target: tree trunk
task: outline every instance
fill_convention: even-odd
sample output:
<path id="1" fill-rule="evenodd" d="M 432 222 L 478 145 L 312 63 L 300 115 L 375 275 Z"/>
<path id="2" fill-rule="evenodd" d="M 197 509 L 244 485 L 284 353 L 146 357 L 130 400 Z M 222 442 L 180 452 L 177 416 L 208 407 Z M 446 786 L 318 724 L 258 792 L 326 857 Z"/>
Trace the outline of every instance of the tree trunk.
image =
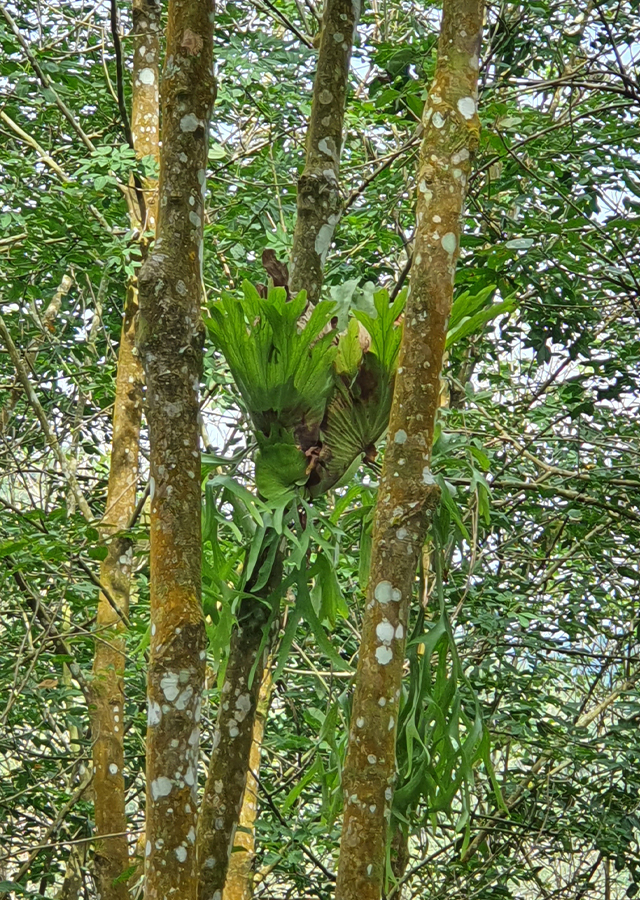
<path id="1" fill-rule="evenodd" d="M 252 900 L 254 889 L 255 830 L 257 814 L 259 778 L 261 759 L 261 749 L 272 690 L 272 680 L 267 670 L 260 689 L 254 725 L 249 760 L 249 768 L 238 825 L 238 830 L 235 837 L 235 847 L 230 859 L 222 900 Z"/>
<path id="2" fill-rule="evenodd" d="M 213 13 L 210 0 L 169 0 L 165 62 L 162 84 L 162 144 L 160 158 L 159 208 L 156 243 L 141 270 L 138 340 L 147 382 L 147 415 L 150 437 L 150 586 L 151 638 L 148 677 L 148 723 L 146 747 L 146 796 L 145 899 L 195 900 L 197 889 L 195 840 L 197 820 L 197 773 L 200 716 L 205 668 L 206 640 L 201 603 L 201 529 L 199 387 L 202 362 L 203 328 L 200 311 L 202 274 L 203 228 L 209 121 L 215 96 L 212 56 Z"/>
<path id="3" fill-rule="evenodd" d="M 305 166 L 297 187 L 297 216 L 291 256 L 289 287 L 294 295 L 304 288 L 307 292 L 309 305 L 314 306 L 320 298 L 325 261 L 342 208 L 342 202 L 339 187 L 339 166 L 343 137 L 343 126 L 350 60 L 360 9 L 360 0 L 327 0 L 322 25 L 317 71 L 315 75 L 311 114 L 307 132 Z"/>
<path id="4" fill-rule="evenodd" d="M 282 580 L 282 557 L 278 552 L 268 583 L 260 593 L 261 599 L 246 596 L 240 607 L 237 624 L 232 633 L 227 667 L 221 695 L 209 769 L 202 805 L 198 834 L 198 858 L 200 870 L 199 900 L 220 900 L 224 888 L 247 781 L 260 688 L 263 681 L 271 647 L 279 626 L 278 616 L 272 624 L 272 631 L 259 659 L 258 655 L 270 610 L 265 602 Z"/>
<path id="5" fill-rule="evenodd" d="M 232 636 L 221 705 L 219 711 L 198 833 L 198 855 L 200 870 L 200 900 L 209 900 L 224 889 L 236 829 L 241 814 L 252 820 L 251 809 L 241 813 L 254 733 L 258 693 L 273 640 L 268 640 L 250 689 L 246 688 L 261 644 L 267 616 L 264 602 L 278 584 L 270 577 L 270 582 L 261 593 L 261 599 L 248 598 L 244 601 Z M 290 290 L 295 293 L 306 288 L 311 306 L 319 300 L 325 259 L 341 209 L 338 176 L 350 58 L 359 14 L 359 0 L 327 0 L 307 135 L 305 168 L 298 184 L 298 213 L 290 265 Z M 237 707 L 235 697 L 248 706 L 246 712 Z"/>
<path id="6" fill-rule="evenodd" d="M 92 694 L 93 783 L 96 836 L 110 834 L 118 836 L 96 842 L 94 869 L 97 891 L 103 900 L 125 900 L 128 896 L 127 883 L 115 881 L 129 866 L 125 805 L 123 720 L 124 712 L 125 621 L 128 616 L 132 552 L 127 528 L 136 507 L 139 443 L 144 381 L 141 363 L 135 345 L 135 317 L 137 310 L 137 287 L 133 279 L 128 286 L 118 355 L 111 455 L 106 507 L 101 528 L 109 553 L 101 564 L 100 579 L 117 607 L 116 611 L 104 594 L 100 593 L 97 616 L 97 637 L 93 669 Z M 158 73 L 160 10 L 158 0 L 135 0 L 133 15 L 133 72 L 132 113 L 134 146 L 138 158 L 150 155 L 158 158 Z M 155 226 L 154 185 L 147 185 L 146 207 L 148 227 Z M 130 202 L 131 227 L 143 234 L 145 225 L 135 213 Z"/>
<path id="7" fill-rule="evenodd" d="M 344 776 L 344 820 L 335 900 L 380 900 L 385 872 L 387 834 L 395 776 L 395 741 L 407 624 L 417 565 L 427 531 L 429 517 L 439 498 L 430 470 L 431 446 L 440 390 L 439 382 L 460 242 L 461 220 L 472 157 L 478 140 L 477 83 L 483 12 L 483 0 L 445 0 L 436 69 L 423 116 L 424 132 L 418 174 L 417 224 L 414 261 L 384 464 L 376 507 L 370 574 Z"/>

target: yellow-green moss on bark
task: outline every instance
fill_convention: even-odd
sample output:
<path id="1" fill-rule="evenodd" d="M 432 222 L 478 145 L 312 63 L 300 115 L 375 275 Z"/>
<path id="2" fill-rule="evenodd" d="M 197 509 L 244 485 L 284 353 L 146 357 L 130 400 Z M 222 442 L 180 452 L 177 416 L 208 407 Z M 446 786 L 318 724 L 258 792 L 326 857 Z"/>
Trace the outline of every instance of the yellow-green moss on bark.
<path id="1" fill-rule="evenodd" d="M 345 811 L 335 900 L 380 900 L 383 886 L 387 835 L 395 776 L 395 739 L 408 619 L 419 555 L 425 539 L 430 513 L 439 499 L 430 469 L 431 449 L 439 396 L 439 385 L 461 233 L 461 222 L 470 168 L 478 137 L 477 84 L 483 13 L 483 0 L 444 0 L 437 66 L 423 115 L 424 132 L 418 172 L 417 223 L 413 265 L 384 463 L 375 512 L 371 565 L 343 783 Z"/>
<path id="2" fill-rule="evenodd" d="M 307 131 L 305 165 L 297 190 L 297 216 L 291 256 L 289 285 L 292 295 L 306 289 L 309 305 L 315 305 L 320 297 L 325 261 L 342 208 L 342 202 L 339 185 L 339 164 L 343 138 L 344 115 L 350 60 L 360 9 L 360 0 L 327 0 L 323 18 L 317 69 L 315 75 L 311 114 Z"/>
<path id="3" fill-rule="evenodd" d="M 196 839 L 199 726 L 205 666 L 205 634 L 200 595 L 201 583 L 199 384 L 202 361 L 203 328 L 200 313 L 204 207 L 209 122 L 215 95 L 212 55 L 213 8 L 209 0 L 169 0 L 166 53 L 161 92 L 162 123 L 157 240 L 140 273 L 140 315 L 138 338 L 147 384 L 147 415 L 150 436 L 151 638 L 147 688 L 148 696 L 145 898 L 161 900 L 167 897 L 195 900 L 197 893 Z"/>
<path id="4" fill-rule="evenodd" d="M 124 775 L 124 676 L 125 655 L 124 620 L 101 593 L 97 613 L 97 637 L 93 669 L 92 700 L 93 783 L 96 842 L 93 867 L 97 890 L 103 900 L 127 900 L 128 884 L 118 879 L 129 867 Z M 137 287 L 133 279 L 128 286 L 118 356 L 111 453 L 106 508 L 101 527 L 108 551 L 101 565 L 100 580 L 126 620 L 128 615 L 132 556 L 132 545 L 126 530 L 135 510 L 144 376 L 135 344 L 135 317 L 137 310 Z M 158 0 L 135 0 L 133 12 L 133 58 L 132 115 L 134 146 L 138 159 L 150 155 L 158 158 L 159 126 L 158 96 L 160 11 Z M 149 182 L 146 186 L 146 228 L 155 227 L 154 185 Z M 135 203 L 130 202 L 131 226 L 142 236 L 146 229 Z M 107 834 L 118 836 L 102 840 L 98 836 Z M 133 189 L 129 198 L 136 198 Z"/>

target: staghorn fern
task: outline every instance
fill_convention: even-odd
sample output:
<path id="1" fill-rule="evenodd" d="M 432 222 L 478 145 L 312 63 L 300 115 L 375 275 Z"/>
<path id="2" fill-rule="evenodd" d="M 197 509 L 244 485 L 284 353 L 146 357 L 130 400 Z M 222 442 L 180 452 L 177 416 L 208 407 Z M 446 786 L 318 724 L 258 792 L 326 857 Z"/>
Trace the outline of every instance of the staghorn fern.
<path id="1" fill-rule="evenodd" d="M 333 335 L 322 333 L 335 311 L 334 303 L 321 302 L 314 309 L 304 328 L 298 331 L 298 322 L 306 306 L 306 294 L 302 291 L 294 300 L 287 302 L 284 288 L 272 288 L 263 299 L 251 283 L 243 283 L 244 300 L 226 296 L 214 304 L 207 325 L 214 343 L 223 354 L 257 432 L 267 438 L 275 424 L 287 429 L 307 430 L 311 439 L 322 421 L 329 395 L 333 386 L 332 363 L 338 349 L 332 345 Z"/>
<path id="2" fill-rule="evenodd" d="M 402 329 L 398 321 L 405 304 L 406 292 L 402 292 L 391 304 L 387 290 L 379 290 L 374 296 L 375 316 L 355 309 L 346 332 L 341 335 L 334 367 L 336 388 L 329 402 L 321 430 L 322 446 L 315 471 L 309 482 L 310 491 L 313 497 L 323 493 L 340 482 L 346 473 L 365 456 L 371 461 L 375 455 L 375 446 L 386 430 L 389 418 Z M 369 348 L 364 353 L 361 344 L 363 327 Z"/>
<path id="3" fill-rule="evenodd" d="M 344 302 L 339 317 L 343 321 L 350 312 L 347 328 L 338 336 L 329 326 L 340 306 L 335 301 L 322 301 L 316 305 L 302 329 L 299 325 L 307 304 L 305 291 L 288 302 L 284 288 L 271 288 L 264 299 L 249 282 L 243 283 L 243 300 L 226 296 L 214 304 L 207 325 L 215 345 L 223 353 L 253 424 L 259 448 L 256 460 L 256 483 L 261 496 L 281 503 L 301 488 L 314 498 L 345 480 L 365 457 L 371 462 L 375 456 L 375 446 L 387 429 L 402 332 L 400 317 L 405 304 L 406 290 L 391 303 L 387 290 L 378 290 L 368 302 L 368 312 L 352 303 L 350 310 Z M 447 347 L 515 307 L 512 298 L 493 304 L 494 285 L 474 295 L 460 294 L 453 307 Z M 347 283 L 349 299 L 354 292 L 352 284 Z"/>

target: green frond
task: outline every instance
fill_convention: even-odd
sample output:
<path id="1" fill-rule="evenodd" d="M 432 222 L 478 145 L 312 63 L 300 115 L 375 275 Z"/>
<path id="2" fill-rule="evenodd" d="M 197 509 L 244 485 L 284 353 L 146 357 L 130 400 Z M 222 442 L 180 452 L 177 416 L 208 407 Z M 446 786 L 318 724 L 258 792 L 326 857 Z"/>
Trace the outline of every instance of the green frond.
<path id="1" fill-rule="evenodd" d="M 257 432 L 268 435 L 275 422 L 292 429 L 304 422 L 308 428 L 317 427 L 322 420 L 332 384 L 332 363 L 338 348 L 331 346 L 332 334 L 321 335 L 336 310 L 333 303 L 323 301 L 317 305 L 305 326 L 299 331 L 298 323 L 306 305 L 306 295 L 303 291 L 288 303 L 284 288 L 272 288 L 264 299 L 248 281 L 243 284 L 244 296 L 242 300 L 227 296 L 216 302 L 206 323 L 214 343 L 224 356 Z"/>
<path id="2" fill-rule="evenodd" d="M 388 291 L 384 289 L 375 293 L 373 298 L 376 314 L 375 316 L 354 308 L 353 315 L 365 327 L 371 338 L 371 352 L 377 357 L 386 373 L 390 374 L 395 371 L 402 334 L 402 328 L 395 324 L 404 309 L 407 294 L 406 290 L 401 291 L 392 303 L 390 303 Z"/>

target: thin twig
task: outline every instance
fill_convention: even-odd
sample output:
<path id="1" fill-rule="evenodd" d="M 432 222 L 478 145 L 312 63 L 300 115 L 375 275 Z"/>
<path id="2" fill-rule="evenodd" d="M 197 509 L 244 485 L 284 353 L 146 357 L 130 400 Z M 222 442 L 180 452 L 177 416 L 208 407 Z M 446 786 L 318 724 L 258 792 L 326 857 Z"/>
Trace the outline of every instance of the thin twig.
<path id="1" fill-rule="evenodd" d="M 13 365 L 27 397 L 39 421 L 48 443 L 57 459 L 64 477 L 85 519 L 90 522 L 95 520 L 91 510 L 81 491 L 75 475 L 71 470 L 65 455 L 54 432 L 51 428 L 46 414 L 32 386 L 28 376 L 27 370 L 2 316 L 0 314 L 0 336 L 7 349 Z"/>
<path id="2" fill-rule="evenodd" d="M 71 111 L 57 93 L 49 77 L 43 70 L 35 57 L 12 16 L 6 8 L 4 3 L 0 2 L 0 10 L 11 30 L 21 46 L 26 56 L 44 88 L 50 91 L 56 105 L 62 114 L 67 120 L 89 151 L 95 151 L 95 146 Z"/>
<path id="3" fill-rule="evenodd" d="M 134 150 L 134 144 L 124 94 L 124 86 L 123 67 L 122 50 L 118 27 L 117 0 L 111 0 L 110 9 L 110 21 L 111 33 L 113 41 L 116 63 L 116 80 L 117 98 L 118 106 L 123 125 L 126 140 L 130 148 Z"/>

